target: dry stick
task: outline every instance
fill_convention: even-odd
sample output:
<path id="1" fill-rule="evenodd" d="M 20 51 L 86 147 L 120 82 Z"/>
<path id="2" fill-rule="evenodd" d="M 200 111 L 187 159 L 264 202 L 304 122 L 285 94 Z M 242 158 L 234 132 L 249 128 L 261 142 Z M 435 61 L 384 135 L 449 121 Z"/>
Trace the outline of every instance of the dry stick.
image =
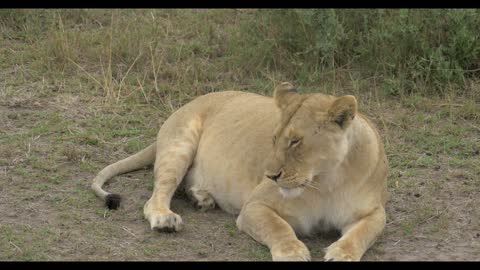
<path id="1" fill-rule="evenodd" d="M 465 105 L 461 104 L 439 104 L 437 105 L 441 107 L 446 106 L 451 106 L 458 107 L 462 107 Z"/>
<path id="2" fill-rule="evenodd" d="M 388 226 L 392 224 L 396 224 L 395 223 L 403 220 L 407 217 L 403 216 L 401 217 L 396 220 L 394 220 L 386 224 L 386 226 Z"/>
<path id="3" fill-rule="evenodd" d="M 104 74 L 105 85 L 104 90 L 108 91 L 107 92 L 107 98 L 109 98 L 111 94 L 110 94 L 111 91 L 114 96 L 114 93 L 115 92 L 109 90 L 112 83 L 112 71 L 111 67 L 112 57 L 112 47 L 113 37 L 114 17 L 114 13 L 112 10 L 111 18 L 110 37 L 109 47 L 108 49 L 109 57 L 108 61 L 109 61 L 108 65 L 108 69 L 107 72 L 108 72 L 107 76 L 109 76 L 107 81 L 107 78 Z M 111 84 L 109 86 L 107 89 L 107 83 Z"/>
<path id="4" fill-rule="evenodd" d="M 464 70 L 466 69 L 429 69 L 432 70 L 447 70 L 456 71 L 471 72 L 476 72 L 480 71 L 480 69 Z"/>
<path id="5" fill-rule="evenodd" d="M 479 131 L 480 131 L 480 128 L 472 124 L 467 122 L 467 124 L 471 126 L 473 128 Z"/>
<path id="6" fill-rule="evenodd" d="M 152 66 L 152 70 L 154 77 L 155 89 L 157 93 L 157 95 L 159 95 L 159 91 L 158 87 L 156 70 L 155 67 L 155 63 L 154 59 L 153 50 L 151 44 L 149 44 L 150 51 L 152 62 L 151 60 Z M 153 17 L 153 14 L 152 15 Z"/>
<path id="7" fill-rule="evenodd" d="M 109 96 L 110 93 L 108 89 L 108 85 L 107 81 L 106 72 L 101 58 L 100 56 L 100 61 L 101 69 L 103 77 L 104 82 L 102 86 L 101 84 L 100 86 L 103 90 L 104 91 L 104 95 L 108 100 Z"/>
<path id="8" fill-rule="evenodd" d="M 99 55 L 100 67 L 101 65 L 101 71 L 105 82 L 105 70 L 104 65 L 102 59 L 101 55 L 100 57 Z M 104 92 L 103 94 L 105 95 L 107 90 L 106 91 L 105 85 L 101 85 L 100 87 L 102 88 Z"/>
<path id="9" fill-rule="evenodd" d="M 29 157 L 31 150 L 31 143 L 28 143 L 28 149 L 26 155 L 27 159 Z"/>
<path id="10" fill-rule="evenodd" d="M 78 67 L 83 71 L 102 88 L 105 89 L 103 85 L 97 80 L 89 73 L 82 67 L 70 58 L 66 58 Z"/>
<path id="11" fill-rule="evenodd" d="M 123 104 L 103 104 L 105 105 L 101 105 L 105 108 L 111 107 L 114 108 L 123 108 L 127 106 Z M 129 104 L 128 107 L 147 107 L 150 105 L 144 104 Z"/>
<path id="12" fill-rule="evenodd" d="M 116 101 L 117 105 L 120 97 L 120 92 L 123 85 L 123 83 L 125 79 L 128 75 L 130 71 L 134 65 L 141 55 L 141 51 L 138 56 L 135 59 L 129 68 L 126 73 L 123 77 L 120 83 L 117 95 Z"/>
<path id="13" fill-rule="evenodd" d="M 422 220 L 424 221 L 418 223 L 418 225 L 422 225 L 428 222 L 433 219 L 438 217 L 450 210 L 451 207 L 447 206 L 443 211 L 439 211 L 434 215 L 433 215 L 425 220 Z"/>
<path id="14" fill-rule="evenodd" d="M 137 76 L 137 81 L 139 85 L 141 91 L 144 96 L 147 103 L 148 105 L 149 103 L 149 101 L 147 96 L 145 92 L 144 91 L 143 86 L 139 80 Z"/>
<path id="15" fill-rule="evenodd" d="M 136 238 L 138 238 L 132 231 L 125 227 L 122 227 L 122 229 L 126 231 L 126 232 L 130 234 Z"/>
<path id="16" fill-rule="evenodd" d="M 389 134 L 389 129 L 386 123 L 386 119 L 385 121 L 384 117 L 380 116 L 380 120 L 385 130 L 386 134 Z M 388 147 L 389 143 L 388 136 L 386 136 L 386 144 Z"/>
<path id="17" fill-rule="evenodd" d="M 9 245 L 10 244 L 16 248 L 16 249 L 22 253 L 24 252 L 16 245 L 11 241 L 9 241 Z"/>
<path id="18" fill-rule="evenodd" d="M 386 119 L 383 120 L 386 122 L 392 124 L 403 130 L 405 130 L 401 125 L 393 121 Z"/>

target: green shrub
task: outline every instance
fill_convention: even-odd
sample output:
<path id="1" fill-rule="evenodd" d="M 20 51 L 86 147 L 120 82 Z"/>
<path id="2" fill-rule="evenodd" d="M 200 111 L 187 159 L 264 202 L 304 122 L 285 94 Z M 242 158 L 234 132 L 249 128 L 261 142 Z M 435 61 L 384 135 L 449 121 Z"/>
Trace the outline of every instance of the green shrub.
<path id="1" fill-rule="evenodd" d="M 268 59 L 281 59 L 282 69 L 288 66 L 307 65 L 314 71 L 336 67 L 353 67 L 362 69 L 365 76 L 379 74 L 388 80 L 397 79 L 428 85 L 424 92 L 433 91 L 442 94 L 447 83 L 462 84 L 465 77 L 476 74 L 467 70 L 480 68 L 480 45 L 479 41 L 480 29 L 480 12 L 476 10 L 457 9 L 453 10 L 404 9 L 396 10 L 323 10 L 259 10 L 257 16 L 264 25 L 260 27 L 250 27 L 251 31 L 256 33 L 256 39 L 273 40 L 275 45 Z M 398 94 L 404 91 L 391 91 L 386 94 Z M 262 55 L 263 50 L 250 49 Z M 248 24 L 257 25 L 258 21 L 249 21 Z M 262 59 L 259 54 L 253 58 Z M 265 60 L 264 65 L 268 66 L 269 62 Z M 418 90 L 411 88 L 406 90 Z"/>

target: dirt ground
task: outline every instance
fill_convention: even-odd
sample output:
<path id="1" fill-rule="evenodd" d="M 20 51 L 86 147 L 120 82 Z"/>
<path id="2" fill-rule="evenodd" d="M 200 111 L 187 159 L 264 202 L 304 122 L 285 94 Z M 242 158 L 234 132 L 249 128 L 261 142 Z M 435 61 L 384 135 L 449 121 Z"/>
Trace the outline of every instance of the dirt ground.
<path id="1" fill-rule="evenodd" d="M 151 231 L 148 223 L 143 217 L 143 205 L 152 193 L 152 167 L 119 176 L 109 182 L 107 189 L 122 195 L 124 199 L 121 209 L 109 212 L 90 190 L 90 183 L 97 172 L 105 166 L 127 156 L 152 142 L 159 126 L 166 114 L 153 105 L 145 104 L 107 105 L 98 94 L 61 89 L 38 82 L 16 85 L 5 82 L 0 97 L 0 260 L 193 260 L 243 261 L 271 259 L 268 249 L 235 228 L 235 217 L 216 209 L 201 213 L 181 194 L 176 195 L 172 203 L 172 210 L 181 215 L 185 224 L 183 232 L 170 234 Z M 364 256 L 363 260 L 371 261 L 388 260 L 480 260 L 480 166 L 479 162 L 480 136 L 479 121 L 462 116 L 461 107 L 419 98 L 404 101 L 396 100 L 363 104 L 362 110 L 377 124 L 385 142 L 391 168 L 389 179 L 390 198 L 387 208 L 387 225 L 383 234 Z M 334 234 L 318 235 L 302 239 L 310 249 L 313 260 L 323 260 L 323 249 L 339 237 Z M 45 91 L 33 91 L 41 87 Z"/>

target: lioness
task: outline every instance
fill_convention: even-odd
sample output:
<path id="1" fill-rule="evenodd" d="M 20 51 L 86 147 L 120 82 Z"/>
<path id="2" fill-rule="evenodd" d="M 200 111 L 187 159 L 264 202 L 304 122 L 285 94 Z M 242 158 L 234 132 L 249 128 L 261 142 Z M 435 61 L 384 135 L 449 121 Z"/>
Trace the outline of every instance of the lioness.
<path id="1" fill-rule="evenodd" d="M 170 210 L 171 198 L 182 180 L 187 193 L 201 209 L 206 210 L 217 205 L 228 213 L 238 214 L 237 227 L 270 249 L 273 260 L 310 260 L 309 250 L 296 236 L 307 235 L 319 229 L 339 229 L 343 236 L 326 249 L 324 260 L 359 260 L 383 230 L 386 220 L 384 207 L 387 199 L 386 179 L 388 167 L 383 145 L 375 128 L 365 116 L 357 112 L 357 102 L 354 96 L 349 95 L 338 97 L 320 94 L 299 94 L 290 83 L 282 83 L 275 88 L 273 98 L 251 93 L 232 91 L 212 93 L 201 96 L 182 107 L 170 116 L 161 127 L 155 143 L 136 154 L 106 167 L 93 180 L 92 189 L 112 209 L 119 207 L 120 197 L 103 190 L 102 185 L 113 176 L 144 167 L 154 162 L 154 188 L 152 197 L 145 203 L 144 214 L 152 229 L 162 231 L 179 231 L 183 228 L 182 218 Z"/>

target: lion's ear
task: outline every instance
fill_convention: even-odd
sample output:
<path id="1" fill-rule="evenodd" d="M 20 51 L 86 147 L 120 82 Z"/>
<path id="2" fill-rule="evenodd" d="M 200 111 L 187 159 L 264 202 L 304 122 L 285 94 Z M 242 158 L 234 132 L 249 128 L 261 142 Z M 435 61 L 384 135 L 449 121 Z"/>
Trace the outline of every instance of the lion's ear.
<path id="1" fill-rule="evenodd" d="M 357 112 L 357 101 L 355 97 L 350 95 L 346 95 L 336 99 L 331 106 L 328 111 L 328 116 L 330 121 L 334 122 L 342 128 L 347 127 L 354 118 Z"/>
<path id="2" fill-rule="evenodd" d="M 299 95 L 296 90 L 294 86 L 290 83 L 286 82 L 283 82 L 275 88 L 273 97 L 277 106 L 281 109 L 285 109 L 293 99 L 295 97 Z"/>

